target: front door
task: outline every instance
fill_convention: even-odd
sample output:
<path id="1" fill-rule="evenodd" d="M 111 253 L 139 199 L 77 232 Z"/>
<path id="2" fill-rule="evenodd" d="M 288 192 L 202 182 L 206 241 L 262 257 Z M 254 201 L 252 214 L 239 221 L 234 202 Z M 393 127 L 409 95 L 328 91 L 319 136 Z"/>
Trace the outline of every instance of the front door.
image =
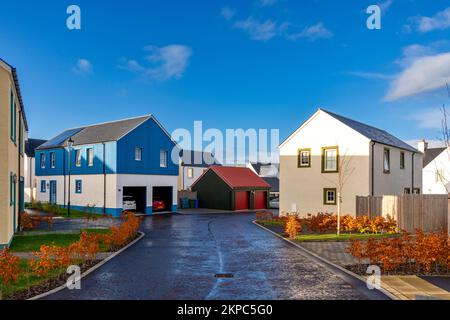
<path id="1" fill-rule="evenodd" d="M 49 200 L 50 204 L 56 204 L 57 202 L 57 181 L 50 181 Z"/>

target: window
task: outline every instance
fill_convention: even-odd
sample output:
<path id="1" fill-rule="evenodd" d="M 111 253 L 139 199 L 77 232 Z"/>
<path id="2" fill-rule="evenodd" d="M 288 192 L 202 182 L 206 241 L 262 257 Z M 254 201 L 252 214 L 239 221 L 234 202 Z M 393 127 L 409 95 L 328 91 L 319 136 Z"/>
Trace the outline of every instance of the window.
<path id="1" fill-rule="evenodd" d="M 413 194 L 419 195 L 421 193 L 420 188 L 414 188 L 413 190 Z"/>
<path id="2" fill-rule="evenodd" d="M 338 147 L 325 147 L 327 148 L 323 148 L 322 155 L 322 172 L 338 172 Z"/>
<path id="3" fill-rule="evenodd" d="M 405 154 L 406 153 L 402 152 L 400 154 L 400 169 L 405 169 Z"/>
<path id="4" fill-rule="evenodd" d="M 82 181 L 80 180 L 76 180 L 75 183 L 75 193 L 80 194 L 82 193 Z"/>
<path id="5" fill-rule="evenodd" d="M 46 163 L 45 155 L 43 152 L 40 156 L 40 164 L 42 169 L 46 168 L 45 167 L 45 161 Z"/>
<path id="6" fill-rule="evenodd" d="M 160 167 L 165 168 L 167 167 L 167 160 L 168 152 L 164 150 L 161 150 L 160 153 Z"/>
<path id="7" fill-rule="evenodd" d="M 41 182 L 41 193 L 45 193 L 46 191 L 46 182 L 47 181 L 43 180 Z"/>
<path id="8" fill-rule="evenodd" d="M 10 92 L 10 137 L 13 142 L 14 140 L 14 97 L 12 89 Z"/>
<path id="9" fill-rule="evenodd" d="M 56 166 L 56 161 L 55 154 L 56 153 L 52 152 L 50 154 L 50 160 L 51 168 L 55 168 Z"/>
<path id="10" fill-rule="evenodd" d="M 77 167 L 81 167 L 81 151 L 82 150 L 78 149 L 76 150 L 75 151 L 75 164 Z"/>
<path id="11" fill-rule="evenodd" d="M 135 149 L 135 160 L 138 161 L 142 161 L 142 149 L 143 148 L 137 147 Z"/>
<path id="12" fill-rule="evenodd" d="M 188 168 L 188 173 L 187 171 L 188 178 L 192 179 L 194 175 L 194 169 L 192 168 Z"/>
<path id="13" fill-rule="evenodd" d="M 94 164 L 94 155 L 93 148 L 88 148 L 87 151 L 88 166 L 93 166 Z"/>
<path id="14" fill-rule="evenodd" d="M 335 188 L 327 188 L 329 189 L 324 189 L 324 205 L 336 205 L 337 201 L 337 193 Z"/>
<path id="15" fill-rule="evenodd" d="M 438 183 L 446 181 L 444 179 L 444 170 L 441 169 L 437 169 L 435 175 L 435 182 Z"/>
<path id="16" fill-rule="evenodd" d="M 390 173 L 390 149 L 385 148 L 384 150 L 383 159 L 383 169 L 384 173 Z"/>
<path id="17" fill-rule="evenodd" d="M 17 105 L 15 101 L 14 102 L 13 119 L 13 141 L 16 145 L 17 125 Z"/>
<path id="18" fill-rule="evenodd" d="M 10 186 L 9 184 L 10 188 L 10 206 L 14 205 L 13 204 L 13 194 L 14 190 L 12 189 L 14 189 L 13 184 L 13 175 L 14 174 L 10 173 Z"/>
<path id="19" fill-rule="evenodd" d="M 404 194 L 411 194 L 411 189 L 409 188 L 404 188 Z"/>
<path id="20" fill-rule="evenodd" d="M 22 120 L 19 114 L 19 149 L 20 155 L 23 155 L 23 132 Z"/>
<path id="21" fill-rule="evenodd" d="M 300 149 L 298 152 L 298 167 L 301 168 L 311 167 L 311 153 L 310 149 Z"/>

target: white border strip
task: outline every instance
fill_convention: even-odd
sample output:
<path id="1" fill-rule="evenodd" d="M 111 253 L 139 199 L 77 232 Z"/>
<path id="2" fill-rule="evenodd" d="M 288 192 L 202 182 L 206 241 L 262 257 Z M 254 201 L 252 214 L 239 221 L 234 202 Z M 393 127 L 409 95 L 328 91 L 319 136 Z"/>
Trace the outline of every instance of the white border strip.
<path id="1" fill-rule="evenodd" d="M 99 268 L 108 262 L 139 241 L 145 236 L 145 233 L 139 231 L 140 236 L 134 240 L 126 246 L 119 250 L 115 252 L 94 266 L 85 272 L 81 275 L 81 279 L 85 277 Z M 45 297 L 63 290 L 67 288 L 66 284 L 65 284 L 58 287 L 47 292 L 28 299 L 26 300 L 38 300 Z"/>
<path id="2" fill-rule="evenodd" d="M 300 249 L 306 253 L 318 259 L 327 264 L 332 266 L 353 277 L 365 283 L 366 283 L 366 279 L 328 260 L 307 249 L 296 243 L 288 239 L 269 229 L 259 224 L 255 220 L 251 222 L 261 228 L 267 231 Z M 393 300 L 401 300 L 396 296 L 390 292 L 382 287 L 378 290 Z"/>

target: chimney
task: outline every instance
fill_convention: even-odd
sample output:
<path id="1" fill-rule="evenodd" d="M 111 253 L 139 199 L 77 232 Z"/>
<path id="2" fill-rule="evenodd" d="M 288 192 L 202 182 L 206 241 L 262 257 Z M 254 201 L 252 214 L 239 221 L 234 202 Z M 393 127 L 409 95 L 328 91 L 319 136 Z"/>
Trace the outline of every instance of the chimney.
<path id="1" fill-rule="evenodd" d="M 428 142 L 424 139 L 418 143 L 418 150 L 423 153 L 425 153 L 428 148 Z"/>

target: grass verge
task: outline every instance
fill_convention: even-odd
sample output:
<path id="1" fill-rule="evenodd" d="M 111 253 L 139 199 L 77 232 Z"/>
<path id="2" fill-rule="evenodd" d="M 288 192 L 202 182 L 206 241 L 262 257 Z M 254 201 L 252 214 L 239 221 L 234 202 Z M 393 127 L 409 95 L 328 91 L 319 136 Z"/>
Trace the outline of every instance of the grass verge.
<path id="1" fill-rule="evenodd" d="M 297 236 L 296 241 L 303 242 L 313 242 L 330 241 L 334 241 L 338 242 L 343 241 L 358 240 L 362 240 L 375 239 L 391 237 L 397 237 L 399 234 L 383 234 L 343 234 L 339 235 L 333 234 L 306 234 Z"/>

